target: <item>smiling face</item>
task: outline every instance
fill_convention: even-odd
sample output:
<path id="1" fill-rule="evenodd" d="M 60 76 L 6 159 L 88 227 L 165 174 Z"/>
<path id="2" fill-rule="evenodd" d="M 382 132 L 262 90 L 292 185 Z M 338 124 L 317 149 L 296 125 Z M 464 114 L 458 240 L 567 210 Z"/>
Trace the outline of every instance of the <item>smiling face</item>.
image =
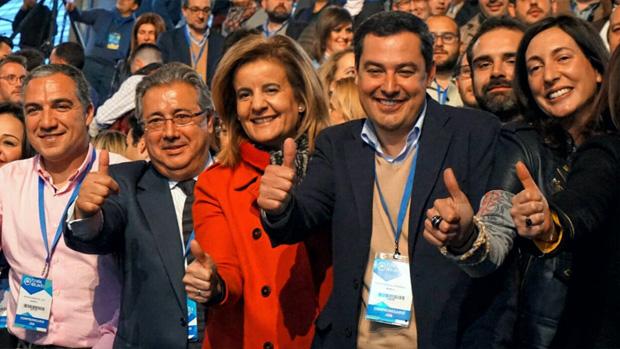
<path id="1" fill-rule="evenodd" d="M 40 154 L 46 163 L 64 164 L 71 164 L 82 158 L 89 139 L 87 128 L 93 117 L 93 110 L 92 105 L 85 107 L 78 100 L 76 85 L 70 77 L 60 73 L 56 73 L 45 77 L 31 79 L 24 91 L 24 107 L 26 128 L 29 142 L 36 151 Z"/>
<path id="2" fill-rule="evenodd" d="M 428 0 L 403 0 L 399 1 L 393 1 L 392 11 L 397 11 L 408 12 L 414 15 L 423 20 L 426 20 L 430 15 L 430 8 Z"/>
<path id="3" fill-rule="evenodd" d="M 331 30 L 327 39 L 325 53 L 328 56 L 334 53 L 342 50 L 347 48 L 351 46 L 353 35 L 352 23 L 344 23 L 337 26 Z"/>
<path id="4" fill-rule="evenodd" d="M 138 29 L 136 35 L 136 43 L 137 43 L 136 47 L 140 45 L 148 43 L 155 44 L 157 39 L 157 32 L 156 28 L 153 24 L 149 23 L 143 23 Z"/>
<path id="5" fill-rule="evenodd" d="M 451 1 L 447 0 L 428 0 L 428 2 L 430 10 L 430 14 L 433 15 L 445 15 L 447 12 L 451 3 Z"/>
<path id="6" fill-rule="evenodd" d="M 174 82 L 170 84 L 155 86 L 147 90 L 142 99 L 143 111 L 143 119 L 146 125 L 144 138 L 149 156 L 154 166 L 162 175 L 174 180 L 185 180 L 198 175 L 204 168 L 208 155 L 209 134 L 212 127 L 212 120 L 207 118 L 206 113 L 195 116 L 189 125 L 178 126 L 171 120 L 165 120 L 162 129 L 149 129 L 149 120 L 156 118 L 163 118 L 167 119 L 201 112 L 198 100 L 198 93 L 192 85 L 182 82 Z"/>
<path id="7" fill-rule="evenodd" d="M 556 0 L 515 0 L 514 9 L 514 16 L 526 25 L 531 25 L 553 14 L 557 5 Z"/>
<path id="8" fill-rule="evenodd" d="M 23 150 L 22 146 L 24 139 L 24 126 L 13 114 L 0 114 L 0 167 L 12 161 L 21 159 Z"/>
<path id="9" fill-rule="evenodd" d="M 494 17 L 499 17 L 507 14 L 508 4 L 508 0 L 480 0 L 479 5 L 481 11 L 487 18 Z"/>
<path id="10" fill-rule="evenodd" d="M 236 94 L 238 119 L 248 138 L 253 142 L 276 148 L 288 137 L 294 137 L 300 118 L 300 113 L 306 109 L 296 98 L 292 87 L 288 79 L 285 69 L 280 63 L 270 60 L 261 59 L 256 61 L 244 64 L 234 74 L 233 84 Z"/>
<path id="11" fill-rule="evenodd" d="M 26 69 L 20 64 L 12 62 L 7 62 L 0 69 L 0 102 L 4 102 L 21 103 L 21 88 L 23 79 L 27 73 Z"/>
<path id="12" fill-rule="evenodd" d="M 531 40 L 525 55 L 529 84 L 533 97 L 540 108 L 551 117 L 560 118 L 577 118 L 582 121 L 591 116 L 589 108 L 597 91 L 597 83 L 601 81 L 601 74 L 596 71 L 574 40 L 560 28 L 554 27 L 541 32 Z"/>
<path id="13" fill-rule="evenodd" d="M 371 34 L 364 37 L 362 53 L 360 57 L 358 72 L 358 85 L 362 106 L 369 117 L 372 121 L 381 139 L 381 134 L 398 136 L 406 135 L 415 122 L 424 103 L 426 87 L 434 77 L 434 66 L 428 74 L 427 69 L 421 50 L 421 42 L 418 36 L 410 32 L 403 32 L 389 36 L 381 37 Z"/>

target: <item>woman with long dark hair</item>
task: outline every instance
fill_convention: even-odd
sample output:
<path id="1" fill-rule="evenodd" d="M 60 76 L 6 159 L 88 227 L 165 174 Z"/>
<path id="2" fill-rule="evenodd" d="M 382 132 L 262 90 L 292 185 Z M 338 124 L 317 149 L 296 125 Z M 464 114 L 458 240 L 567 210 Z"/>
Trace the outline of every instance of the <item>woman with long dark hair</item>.
<path id="1" fill-rule="evenodd" d="M 503 264 L 507 264 L 507 284 L 498 299 L 511 299 L 517 304 L 515 334 L 509 338 L 517 348 L 546 348 L 551 346 L 564 311 L 568 289 L 573 275 L 573 252 L 565 250 L 550 254 L 561 241 L 559 235 L 550 235 L 540 227 L 542 221 L 536 215 L 520 222 L 529 226 L 528 234 L 517 236 L 517 230 L 510 213 L 513 195 L 524 189 L 515 171 L 515 163 L 523 161 L 545 198 L 564 190 L 571 159 L 577 147 L 596 133 L 600 118 L 593 109 L 608 59 L 608 54 L 601 40 L 586 22 L 570 16 L 559 16 L 545 19 L 526 30 L 518 50 L 515 68 L 515 90 L 525 122 L 505 124 L 496 150 L 495 165 L 488 188 L 476 217 L 472 217 L 471 207 L 465 199 L 456 204 L 453 198 L 437 200 L 429 212 L 425 227 L 425 237 L 472 276 L 485 276 Z M 464 243 L 456 250 L 445 248 L 446 244 L 454 238 Z"/>

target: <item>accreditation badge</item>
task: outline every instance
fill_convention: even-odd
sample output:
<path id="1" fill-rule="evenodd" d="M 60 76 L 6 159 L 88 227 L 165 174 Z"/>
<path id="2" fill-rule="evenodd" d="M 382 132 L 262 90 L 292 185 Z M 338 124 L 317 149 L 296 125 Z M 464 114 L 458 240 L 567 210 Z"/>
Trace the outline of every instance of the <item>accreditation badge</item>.
<path id="1" fill-rule="evenodd" d="M 121 34 L 119 33 L 115 33 L 113 32 L 108 35 L 107 49 L 116 50 L 120 49 Z"/>
<path id="2" fill-rule="evenodd" d="M 1 296 L 0 303 L 0 328 L 7 328 L 7 307 L 8 297 L 10 297 L 9 279 L 0 279 L 0 298 Z"/>
<path id="3" fill-rule="evenodd" d="M 48 279 L 24 275 L 21 281 L 15 318 L 14 325 L 29 330 L 34 330 L 40 332 L 47 332 L 51 310 L 52 298 L 52 281 Z"/>
<path id="4" fill-rule="evenodd" d="M 408 257 L 391 253 L 377 253 L 373 265 L 373 271 L 369 294 L 366 319 L 377 322 L 403 327 L 408 327 L 411 319 L 412 298 L 412 291 L 410 277 L 410 268 Z"/>
<path id="5" fill-rule="evenodd" d="M 188 341 L 193 342 L 198 341 L 198 334 L 197 311 L 197 303 L 193 300 L 187 298 L 188 318 Z"/>

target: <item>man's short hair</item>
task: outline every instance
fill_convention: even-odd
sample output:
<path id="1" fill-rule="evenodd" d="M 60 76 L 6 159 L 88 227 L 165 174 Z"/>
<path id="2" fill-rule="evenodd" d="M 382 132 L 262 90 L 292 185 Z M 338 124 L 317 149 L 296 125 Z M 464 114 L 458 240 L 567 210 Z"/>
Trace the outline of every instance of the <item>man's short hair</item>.
<path id="1" fill-rule="evenodd" d="M 190 67 L 184 64 L 177 62 L 172 62 L 165 65 L 152 74 L 145 77 L 138 85 L 136 89 L 136 98 L 135 102 L 136 110 L 135 114 L 139 121 L 143 123 L 143 98 L 147 91 L 152 88 L 165 85 L 169 85 L 176 82 L 182 82 L 190 85 L 195 88 L 198 94 L 198 103 L 201 111 L 213 111 L 213 106 L 209 90 L 207 86 L 198 73 Z"/>
<path id="2" fill-rule="evenodd" d="M 430 71 L 433 63 L 433 38 L 429 31 L 427 26 L 424 21 L 412 14 L 395 10 L 394 12 L 381 12 L 371 16 L 363 22 L 356 31 L 353 39 L 356 67 L 358 66 L 363 49 L 363 41 L 366 36 L 370 34 L 382 37 L 392 36 L 400 33 L 409 32 L 418 36 L 421 42 L 421 53 L 424 59 L 427 71 Z"/>
<path id="3" fill-rule="evenodd" d="M 485 34 L 491 31 L 498 29 L 504 29 L 518 31 L 524 33 L 526 29 L 525 24 L 511 17 L 507 16 L 502 16 L 500 17 L 492 17 L 484 21 L 481 25 L 477 33 L 473 37 L 469 43 L 466 52 L 469 63 L 472 65 L 473 53 L 473 47 L 480 37 Z"/>
<path id="4" fill-rule="evenodd" d="M 85 55 L 84 50 L 80 44 L 73 42 L 65 42 L 56 46 L 54 50 L 54 54 L 61 59 L 67 63 L 81 70 L 83 69 L 85 62 Z"/>
<path id="5" fill-rule="evenodd" d="M 5 44 L 11 48 L 12 49 L 14 48 L 13 41 L 12 43 L 11 39 L 5 36 L 0 36 L 0 44 Z"/>
<path id="6" fill-rule="evenodd" d="M 157 45 L 146 43 L 138 46 L 132 53 L 130 58 L 130 62 L 133 62 L 137 58 L 139 59 L 146 65 L 153 63 L 163 63 L 162 54 L 160 49 Z"/>
<path id="7" fill-rule="evenodd" d="M 38 67 L 28 74 L 24 80 L 22 86 L 22 100 L 24 100 L 24 93 L 29 83 L 34 79 L 48 77 L 55 74 L 62 74 L 70 78 L 74 82 L 78 99 L 82 105 L 84 113 L 92 103 L 90 97 L 89 86 L 82 72 L 72 65 L 58 64 L 50 64 Z"/>
<path id="8" fill-rule="evenodd" d="M 14 54 L 25 57 L 27 62 L 26 68 L 29 72 L 45 63 L 45 57 L 42 52 L 36 49 L 32 48 L 27 48 L 19 51 Z"/>
<path id="9" fill-rule="evenodd" d="M 10 63 L 15 63 L 20 65 L 26 69 L 27 69 L 27 59 L 22 56 L 17 55 L 13 54 L 10 54 L 1 59 L 0 60 L 0 70 L 5 64 Z"/>

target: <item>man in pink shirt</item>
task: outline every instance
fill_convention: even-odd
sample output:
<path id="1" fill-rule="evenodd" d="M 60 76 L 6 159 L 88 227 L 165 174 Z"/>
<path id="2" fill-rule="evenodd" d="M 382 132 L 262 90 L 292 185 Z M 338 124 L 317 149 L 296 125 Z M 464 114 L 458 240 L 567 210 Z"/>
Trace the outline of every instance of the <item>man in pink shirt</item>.
<path id="1" fill-rule="evenodd" d="M 89 143 L 87 128 L 93 117 L 93 107 L 89 99 L 88 86 L 81 72 L 71 66 L 61 65 L 45 65 L 34 70 L 24 79 L 23 95 L 27 134 L 30 143 L 39 154 L 33 158 L 10 163 L 0 169 L 0 219 L 1 247 L 11 268 L 9 276 L 10 294 L 8 301 L 8 326 L 10 331 L 18 337 L 21 347 L 32 348 L 43 346 L 82 348 L 86 347 L 111 348 L 114 337 L 120 301 L 120 273 L 115 258 L 111 255 L 96 256 L 79 253 L 68 248 L 61 237 L 66 218 L 66 211 L 75 198 L 80 185 L 87 172 L 98 169 L 99 154 Z M 112 156 L 112 162 L 119 162 L 120 157 Z"/>

